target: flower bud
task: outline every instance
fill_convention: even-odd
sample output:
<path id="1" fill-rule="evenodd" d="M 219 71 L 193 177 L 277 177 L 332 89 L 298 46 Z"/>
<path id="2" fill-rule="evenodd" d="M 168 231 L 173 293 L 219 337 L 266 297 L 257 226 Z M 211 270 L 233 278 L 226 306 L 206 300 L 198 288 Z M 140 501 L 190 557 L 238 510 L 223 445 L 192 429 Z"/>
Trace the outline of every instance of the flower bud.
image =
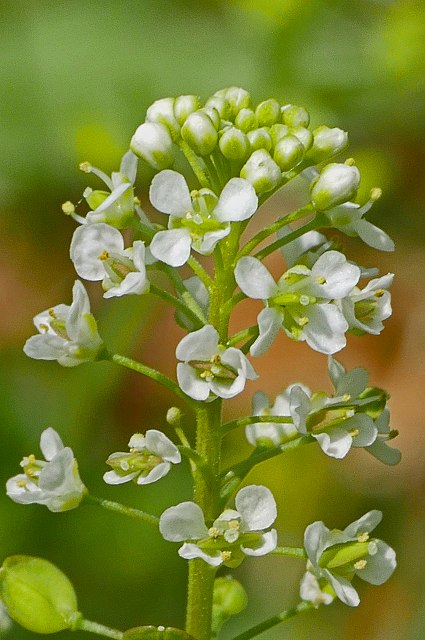
<path id="1" fill-rule="evenodd" d="M 150 122 L 146 122 L 138 127 L 131 140 L 130 144 L 130 148 L 135 154 L 143 159 L 152 167 L 158 171 L 165 169 L 173 165 L 174 159 L 172 138 L 169 131 L 166 126 L 160 123 Z"/>
<path id="2" fill-rule="evenodd" d="M 250 94 L 245 90 L 241 88 L 237 87 L 231 87 L 224 89 L 220 90 L 213 95 L 225 98 L 229 104 L 230 110 L 230 117 L 234 119 L 241 109 L 246 108 L 250 108 L 252 100 Z"/>
<path id="3" fill-rule="evenodd" d="M 254 111 L 250 109 L 245 108 L 240 110 L 235 119 L 235 124 L 239 129 L 245 133 L 257 127 L 257 120 Z"/>
<path id="4" fill-rule="evenodd" d="M 173 138 L 177 136 L 179 132 L 179 125 L 176 119 L 174 110 L 175 98 L 164 98 L 154 101 L 152 104 L 147 110 L 146 115 L 146 122 L 154 122 L 162 124 L 168 128 Z"/>
<path id="5" fill-rule="evenodd" d="M 16 622 L 29 631 L 45 634 L 55 633 L 67 629 L 72 629 L 74 624 L 81 615 L 78 613 L 76 596 L 73 586 L 66 576 L 55 566 L 44 559 L 27 556 L 11 556 L 5 560 L 0 570 L 0 595 L 7 609 L 9 616 Z"/>
<path id="6" fill-rule="evenodd" d="M 269 99 L 260 103 L 255 110 L 255 114 L 257 118 L 258 122 L 258 126 L 271 126 L 279 122 L 280 118 L 280 106 L 278 102 L 274 99 Z"/>
<path id="7" fill-rule="evenodd" d="M 217 131 L 220 129 L 221 125 L 221 118 L 219 113 L 217 109 L 213 107 L 210 106 L 199 109 L 199 111 L 206 114 L 211 120 L 214 126 Z"/>
<path id="8" fill-rule="evenodd" d="M 224 157 L 230 160 L 245 160 L 250 148 L 247 136 L 241 131 L 235 127 L 231 127 L 224 132 L 220 139 L 219 146 Z"/>
<path id="9" fill-rule="evenodd" d="M 222 119 L 226 120 L 230 120 L 230 106 L 228 102 L 225 97 L 221 97 L 217 95 L 214 95 L 207 99 L 205 103 L 206 108 L 212 107 L 216 109 Z"/>
<path id="10" fill-rule="evenodd" d="M 281 114 L 282 122 L 290 127 L 302 126 L 303 127 L 308 127 L 310 121 L 310 117 L 308 112 L 304 107 L 300 107 L 293 105 L 288 104 L 282 107 Z"/>
<path id="11" fill-rule="evenodd" d="M 166 416 L 166 420 L 169 425 L 177 427 L 180 426 L 180 425 L 182 414 L 181 410 L 177 407 L 173 406 L 168 409 Z"/>
<path id="12" fill-rule="evenodd" d="M 180 126 L 182 126 L 187 117 L 192 113 L 197 110 L 202 106 L 198 97 L 194 95 L 181 95 L 176 98 L 174 104 L 174 114 Z"/>
<path id="13" fill-rule="evenodd" d="M 290 128 L 285 125 L 277 123 L 273 125 L 270 129 L 270 134 L 272 141 L 273 147 L 275 147 L 280 140 L 289 134 L 289 129 Z"/>
<path id="14" fill-rule="evenodd" d="M 192 636 L 189 635 L 183 630 L 170 627 L 166 628 L 162 626 L 154 627 L 156 626 L 142 626 L 129 629 L 123 633 L 123 640 L 194 640 Z"/>
<path id="15" fill-rule="evenodd" d="M 338 128 L 330 128 L 325 125 L 323 125 L 313 130 L 313 144 L 307 155 L 308 159 L 312 161 L 316 164 L 335 155 L 348 146 L 348 133 Z"/>
<path id="16" fill-rule="evenodd" d="M 218 135 L 214 125 L 211 119 L 205 112 L 198 110 L 188 116 L 181 129 L 181 134 L 186 143 L 191 147 L 196 154 L 201 156 L 208 155 L 213 151 L 216 146 L 218 139 Z"/>
<path id="17" fill-rule="evenodd" d="M 281 172 L 278 166 L 267 151 L 262 149 L 253 152 L 241 171 L 240 176 L 248 180 L 253 186 L 257 193 L 261 193 L 269 191 L 278 185 L 281 179 Z"/>
<path id="18" fill-rule="evenodd" d="M 275 147 L 273 158 L 282 171 L 288 171 L 295 167 L 302 159 L 304 155 L 304 147 L 297 137 L 289 134 L 280 140 Z"/>
<path id="19" fill-rule="evenodd" d="M 300 141 L 303 145 L 306 150 L 310 149 L 313 143 L 313 135 L 310 130 L 302 126 L 296 126 L 289 129 L 289 134 L 296 136 Z"/>
<path id="20" fill-rule="evenodd" d="M 270 151 L 272 147 L 272 139 L 269 132 L 267 128 L 263 127 L 248 132 L 247 135 L 252 151 L 260 149 L 265 149 L 266 151 Z"/>
<path id="21" fill-rule="evenodd" d="M 311 199 L 314 206 L 319 210 L 325 210 L 331 208 L 348 201 L 354 198 L 360 183 L 360 174 L 357 167 L 345 164 L 331 163 L 324 168 L 316 181 L 312 183 L 311 192 Z"/>
<path id="22" fill-rule="evenodd" d="M 212 630 L 216 635 L 224 623 L 231 617 L 239 613 L 246 608 L 248 600 L 246 592 L 242 585 L 235 579 L 230 576 L 216 578 L 214 583 L 212 625 Z"/>

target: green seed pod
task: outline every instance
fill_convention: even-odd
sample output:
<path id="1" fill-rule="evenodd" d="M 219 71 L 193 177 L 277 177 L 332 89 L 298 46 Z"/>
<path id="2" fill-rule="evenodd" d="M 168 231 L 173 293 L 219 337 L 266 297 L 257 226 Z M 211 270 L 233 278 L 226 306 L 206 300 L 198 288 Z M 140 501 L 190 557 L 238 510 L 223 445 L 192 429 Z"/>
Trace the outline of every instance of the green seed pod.
<path id="1" fill-rule="evenodd" d="M 143 159 L 152 167 L 158 171 L 168 168 L 174 163 L 173 142 L 169 131 L 166 126 L 160 123 L 150 122 L 146 122 L 138 127 L 131 140 L 130 144 L 130 148 L 135 154 Z"/>
<path id="2" fill-rule="evenodd" d="M 11 556 L 5 560 L 0 570 L 0 597 L 3 601 L 11 618 L 27 630 L 44 634 L 54 633 L 67 629 L 72 629 L 74 623 L 80 615 L 77 608 L 77 599 L 73 586 L 66 576 L 55 566 L 44 559 L 27 556 Z"/>
<path id="3" fill-rule="evenodd" d="M 281 179 L 281 172 L 279 166 L 276 164 L 267 151 L 262 149 L 253 152 L 248 160 L 245 164 L 240 173 L 240 177 L 247 179 L 253 186 L 257 193 L 263 193 L 269 191 L 278 185 Z"/>
<path id="4" fill-rule="evenodd" d="M 270 152 L 272 148 L 272 139 L 268 129 L 264 127 L 248 131 L 247 135 L 252 151 L 263 149 Z"/>
<path id="5" fill-rule="evenodd" d="M 282 171 L 288 171 L 292 169 L 302 160 L 305 151 L 304 147 L 298 138 L 292 135 L 288 135 L 280 140 L 275 147 L 273 158 Z"/>
<path id="6" fill-rule="evenodd" d="M 240 110 L 235 119 L 235 124 L 239 129 L 245 133 L 257 127 L 258 126 L 256 117 L 254 111 L 250 109 L 245 108 Z"/>
<path id="7" fill-rule="evenodd" d="M 306 157 L 315 164 L 332 157 L 347 147 L 348 143 L 348 133 L 338 128 L 330 128 L 325 125 L 317 127 L 313 132 L 313 144 Z"/>
<path id="8" fill-rule="evenodd" d="M 310 117 L 308 111 L 304 107 L 300 107 L 293 105 L 288 104 L 282 107 L 281 112 L 281 116 L 282 122 L 290 127 L 302 126 L 303 127 L 308 127 L 310 121 Z"/>
<path id="9" fill-rule="evenodd" d="M 313 135 L 310 130 L 302 126 L 290 127 L 288 133 L 297 137 L 303 145 L 306 150 L 310 149 L 313 143 Z"/>
<path id="10" fill-rule="evenodd" d="M 224 132 L 220 139 L 219 144 L 220 149 L 225 158 L 232 160 L 244 160 L 249 152 L 250 146 L 247 136 L 241 131 L 235 127 L 231 127 Z"/>
<path id="11" fill-rule="evenodd" d="M 269 99 L 260 103 L 257 107 L 255 111 L 256 116 L 258 121 L 258 126 L 272 126 L 280 121 L 280 104 L 274 99 Z"/>
<path id="12" fill-rule="evenodd" d="M 183 630 L 170 627 L 166 628 L 162 626 L 154 627 L 156 626 L 139 626 L 125 631 L 123 635 L 123 640 L 194 640 L 193 637 L 188 634 Z"/>
<path id="13" fill-rule="evenodd" d="M 174 114 L 176 119 L 180 126 L 181 126 L 189 115 L 201 107 L 200 99 L 194 95 L 181 95 L 176 98 L 174 104 Z"/>
<path id="14" fill-rule="evenodd" d="M 277 123 L 279 124 L 274 124 L 270 129 L 270 134 L 272 142 L 273 147 L 275 147 L 278 142 L 284 137 L 288 135 L 289 131 L 289 128 L 285 125 L 281 124 Z"/>
<path id="15" fill-rule="evenodd" d="M 181 135 L 184 140 L 193 150 L 196 154 L 201 156 L 208 155 L 215 149 L 218 141 L 218 135 L 214 125 L 211 119 L 205 112 L 199 110 L 190 114 L 182 126 L 181 131 Z"/>

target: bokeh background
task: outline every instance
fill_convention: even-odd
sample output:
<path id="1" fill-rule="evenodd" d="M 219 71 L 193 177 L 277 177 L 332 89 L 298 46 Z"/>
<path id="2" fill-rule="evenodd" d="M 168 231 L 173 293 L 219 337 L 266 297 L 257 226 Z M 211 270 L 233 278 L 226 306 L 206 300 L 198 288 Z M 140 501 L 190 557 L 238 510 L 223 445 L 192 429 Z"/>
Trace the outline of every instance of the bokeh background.
<path id="1" fill-rule="evenodd" d="M 256 102 L 269 96 L 309 108 L 314 125 L 324 123 L 350 131 L 350 155 L 355 158 L 363 176 L 359 199 L 363 202 L 372 186 L 381 186 L 384 192 L 371 217 L 396 240 L 397 253 L 379 255 L 356 240 L 346 244 L 351 255 L 363 264 L 395 271 L 394 314 L 381 337 L 352 338 L 339 358 L 347 367 L 366 366 L 373 382 L 391 392 L 392 427 L 401 430 L 397 443 L 404 456 L 398 468 L 386 468 L 362 451 L 353 452 L 342 462 L 331 460 L 313 446 L 260 466 L 248 479 L 272 487 L 279 504 L 279 528 L 282 544 L 301 544 L 305 525 L 317 519 L 341 528 L 371 508 L 383 509 L 385 519 L 376 533 L 396 548 L 400 565 L 392 580 L 378 589 L 358 581 L 362 604 L 354 611 L 338 603 L 264 633 L 263 639 L 420 640 L 425 637 L 425 486 L 423 417 L 425 413 L 425 232 L 423 202 L 425 147 L 425 23 L 423 3 L 419 0 L 173 0 L 90 0 L 2 0 L 0 8 L 0 266 L 0 358 L 0 473 L 2 482 L 16 473 L 22 455 L 38 451 L 39 432 L 48 425 L 58 430 L 77 455 L 82 476 L 93 493 L 160 514 L 165 507 L 190 497 L 189 473 L 184 464 L 155 487 L 106 487 L 101 478 L 109 452 L 124 448 L 131 433 L 154 427 L 166 429 L 165 414 L 173 399 L 148 381 L 104 363 L 67 370 L 54 363 L 33 362 L 22 354 L 22 344 L 33 333 L 32 316 L 57 302 L 69 303 L 74 275 L 67 251 L 75 224 L 60 212 L 63 200 L 77 201 L 86 185 L 97 186 L 95 179 L 77 171 L 78 163 L 86 159 L 108 171 L 115 170 L 133 132 L 153 99 L 190 92 L 206 97 L 221 87 L 237 84 L 250 90 Z M 85 617 L 120 629 L 142 624 L 183 625 L 187 564 L 177 556 L 175 545 L 163 541 L 148 528 L 88 506 L 56 516 L 40 506 L 19 507 L 0 494 L 0 557 L 18 553 L 44 556 L 62 568 L 74 582 Z M 98 286 L 88 287 L 103 337 L 115 351 L 131 354 L 174 375 L 174 348 L 181 335 L 167 309 L 144 298 L 103 302 Z M 234 573 L 248 589 L 250 607 L 231 622 L 222 636 L 226 638 L 294 604 L 303 567 L 296 559 L 249 559 Z M 273 396 L 291 382 L 301 380 L 316 389 L 328 389 L 325 357 L 281 337 L 272 355 L 255 363 L 261 377 L 242 397 L 228 404 L 227 417 L 250 413 L 250 392 L 260 387 Z M 306 195 L 296 185 L 271 204 L 274 213 L 295 207 Z M 226 454 L 229 462 L 248 450 L 242 434 L 228 436 Z M 6 639 L 25 640 L 35 636 L 13 626 Z M 138 196 L 145 199 L 150 177 L 147 172 L 138 183 Z"/>

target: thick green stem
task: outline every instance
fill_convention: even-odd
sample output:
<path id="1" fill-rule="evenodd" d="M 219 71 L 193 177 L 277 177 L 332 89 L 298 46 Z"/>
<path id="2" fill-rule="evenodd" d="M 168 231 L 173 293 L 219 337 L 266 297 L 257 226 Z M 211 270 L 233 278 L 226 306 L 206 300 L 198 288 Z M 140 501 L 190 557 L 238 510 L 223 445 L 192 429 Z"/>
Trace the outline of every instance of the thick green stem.
<path id="1" fill-rule="evenodd" d="M 277 615 L 272 617 L 240 634 L 234 637 L 232 640 L 250 640 L 271 628 L 299 614 L 314 608 L 313 604 L 309 602 L 303 601 L 295 607 L 284 611 Z"/>
<path id="2" fill-rule="evenodd" d="M 139 520 L 149 524 L 157 528 L 159 524 L 159 518 L 135 508 L 129 507 L 120 503 L 96 497 L 88 494 L 84 499 L 89 503 L 98 505 L 107 510 Z"/>
<path id="3" fill-rule="evenodd" d="M 317 215 L 311 221 L 295 230 L 287 235 L 280 238 L 274 242 L 264 248 L 255 254 L 255 257 L 259 260 L 261 260 L 278 249 L 284 246 L 294 240 L 303 235 L 309 231 L 314 230 L 322 226 L 321 216 Z"/>
<path id="4" fill-rule="evenodd" d="M 99 635 L 116 640 L 120 640 L 124 637 L 124 633 L 120 631 L 107 627 L 99 623 L 80 618 L 76 623 L 72 630 L 74 631 L 79 630 L 90 632 Z"/>

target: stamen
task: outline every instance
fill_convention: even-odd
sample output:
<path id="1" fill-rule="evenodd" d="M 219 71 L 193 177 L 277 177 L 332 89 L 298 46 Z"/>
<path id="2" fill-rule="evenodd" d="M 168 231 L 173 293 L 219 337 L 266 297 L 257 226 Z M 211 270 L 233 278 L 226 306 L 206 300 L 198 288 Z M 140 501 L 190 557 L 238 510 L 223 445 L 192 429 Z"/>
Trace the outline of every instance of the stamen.
<path id="1" fill-rule="evenodd" d="M 224 562 L 225 562 L 231 559 L 232 555 L 232 552 L 230 551 L 222 551 L 221 553 L 221 557 Z"/>
<path id="2" fill-rule="evenodd" d="M 208 531 L 209 538 L 210 537 L 214 539 L 218 538 L 220 534 L 219 530 L 215 527 L 211 527 Z"/>
<path id="3" fill-rule="evenodd" d="M 309 322 L 309 318 L 305 317 L 300 317 L 298 320 L 298 324 L 301 328 L 302 327 L 306 326 Z"/>
<path id="4" fill-rule="evenodd" d="M 357 437 L 359 434 L 359 430 L 356 428 L 354 428 L 350 431 L 349 432 L 350 436 L 353 438 Z"/>
<path id="5" fill-rule="evenodd" d="M 367 542 L 369 539 L 369 533 L 367 532 L 360 532 L 357 536 L 357 540 L 360 542 Z"/>
<path id="6" fill-rule="evenodd" d="M 72 215 L 74 212 L 75 214 L 75 205 L 70 201 L 65 201 L 61 206 L 62 210 L 65 215 Z"/>
<path id="7" fill-rule="evenodd" d="M 27 484 L 27 481 L 24 479 L 19 479 L 16 484 L 17 484 L 18 487 L 25 488 Z"/>
<path id="8" fill-rule="evenodd" d="M 363 559 L 358 561 L 354 564 L 354 568 L 357 570 L 361 570 L 365 568 L 367 564 L 367 561 Z"/>
<path id="9" fill-rule="evenodd" d="M 317 284 L 321 284 L 322 285 L 327 283 L 326 278 L 325 280 L 324 276 L 317 276 L 316 279 Z"/>
<path id="10" fill-rule="evenodd" d="M 79 168 L 82 171 L 86 173 L 90 173 L 92 169 L 92 165 L 87 161 L 80 163 Z"/>
<path id="11" fill-rule="evenodd" d="M 228 524 L 231 529 L 239 530 L 240 526 L 240 525 L 239 521 L 235 520 L 230 520 Z"/>
<path id="12" fill-rule="evenodd" d="M 109 253 L 105 250 L 103 250 L 103 251 L 98 257 L 99 260 L 104 261 L 108 259 L 109 257 Z"/>

